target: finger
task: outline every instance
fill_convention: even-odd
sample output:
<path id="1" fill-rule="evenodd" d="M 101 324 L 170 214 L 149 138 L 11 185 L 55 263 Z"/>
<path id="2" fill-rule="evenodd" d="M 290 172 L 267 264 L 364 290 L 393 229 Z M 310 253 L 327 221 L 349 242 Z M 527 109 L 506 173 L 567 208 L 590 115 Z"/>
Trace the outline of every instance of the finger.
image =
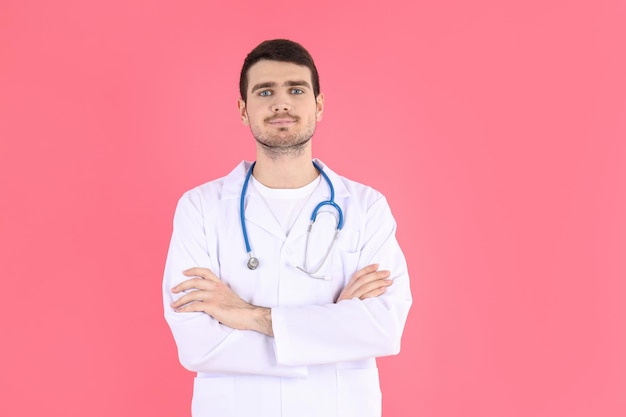
<path id="1" fill-rule="evenodd" d="M 371 273 L 376 271 L 378 267 L 378 264 L 371 264 L 367 266 L 366 266 L 355 272 L 351 278 L 346 286 L 347 287 L 351 287 L 349 286 L 353 285 L 362 278 L 367 275 Z"/>
<path id="2" fill-rule="evenodd" d="M 194 290 L 182 295 L 171 303 L 170 306 L 176 309 L 181 307 L 187 304 L 200 303 L 204 304 L 205 306 L 212 303 L 216 299 L 216 295 L 214 291 L 210 290 Z"/>
<path id="3" fill-rule="evenodd" d="M 203 302 L 207 297 L 206 291 L 192 291 L 183 295 L 170 304 L 171 307 L 175 309 L 179 308 L 187 304 L 197 302 Z"/>
<path id="4" fill-rule="evenodd" d="M 371 264 L 364 267 L 359 270 L 353 275 L 352 279 L 358 279 L 377 270 L 379 265 L 377 264 Z"/>
<path id="5" fill-rule="evenodd" d="M 182 282 L 174 287 L 170 290 L 174 293 L 179 293 L 183 291 L 194 289 L 207 290 L 212 288 L 213 282 L 199 277 L 196 277 Z"/>
<path id="6" fill-rule="evenodd" d="M 365 282 L 365 283 L 374 281 L 388 279 L 390 276 L 390 271 L 386 270 L 379 270 L 381 271 L 376 271 L 368 274 L 361 277 L 360 281 Z"/>
<path id="7" fill-rule="evenodd" d="M 200 302 L 190 302 L 192 303 L 187 303 L 187 304 L 180 307 L 174 308 L 175 313 L 176 312 L 205 312 L 207 306 L 206 303 Z"/>
<path id="8" fill-rule="evenodd" d="M 373 281 L 365 285 L 360 286 L 360 287 L 353 291 L 353 298 L 358 298 L 363 299 L 363 296 L 372 292 L 376 292 L 382 289 L 383 291 L 393 283 L 393 281 L 387 279 L 385 280 L 379 280 Z"/>
<path id="9" fill-rule="evenodd" d="M 384 270 L 382 271 L 377 271 L 371 272 L 360 277 L 349 283 L 348 286 L 352 286 L 356 288 L 374 281 L 382 280 L 390 278 L 390 271 Z"/>
<path id="10" fill-rule="evenodd" d="M 377 297 L 384 294 L 387 290 L 387 286 L 383 287 L 380 287 L 373 290 L 359 297 L 360 300 L 365 300 L 365 299 Z"/>
<path id="11" fill-rule="evenodd" d="M 344 294 L 353 296 L 357 292 L 365 285 L 378 281 L 386 279 L 390 276 L 390 271 L 375 271 L 367 274 L 361 277 L 355 277 L 349 281 L 344 290 Z M 358 293 L 361 294 L 361 292 Z"/>
<path id="12" fill-rule="evenodd" d="M 192 267 L 182 272 L 186 276 L 197 276 L 207 280 L 214 281 L 219 281 L 219 279 L 210 269 L 206 268 L 196 267 Z"/>

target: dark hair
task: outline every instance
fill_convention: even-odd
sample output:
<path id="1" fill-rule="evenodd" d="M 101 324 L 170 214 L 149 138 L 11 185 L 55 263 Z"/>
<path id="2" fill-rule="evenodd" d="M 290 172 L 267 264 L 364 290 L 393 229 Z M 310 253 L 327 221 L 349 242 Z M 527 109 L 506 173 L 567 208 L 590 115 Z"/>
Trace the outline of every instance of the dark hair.
<path id="1" fill-rule="evenodd" d="M 240 76 L 240 83 L 239 85 L 241 97 L 245 102 L 247 99 L 248 80 L 247 75 L 249 68 L 261 60 L 271 60 L 291 63 L 304 66 L 310 69 L 311 73 L 312 86 L 315 97 L 320 93 L 319 76 L 312 57 L 304 47 L 293 41 L 285 39 L 276 39 L 272 40 L 267 40 L 261 43 L 248 54 L 244 61 Z"/>

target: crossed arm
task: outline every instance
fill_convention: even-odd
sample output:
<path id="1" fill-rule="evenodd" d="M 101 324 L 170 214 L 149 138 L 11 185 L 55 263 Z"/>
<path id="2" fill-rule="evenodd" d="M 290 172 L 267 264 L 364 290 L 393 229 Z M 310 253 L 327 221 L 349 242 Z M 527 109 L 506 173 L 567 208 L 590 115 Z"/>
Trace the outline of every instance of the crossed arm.
<path id="1" fill-rule="evenodd" d="M 166 262 L 163 285 L 164 313 L 177 345 L 179 360 L 185 368 L 195 372 L 201 372 L 299 377 L 306 376 L 309 366 L 359 360 L 396 354 L 399 350 L 402 332 L 411 302 L 408 271 L 404 257 L 395 238 L 395 224 L 385 199 L 375 195 L 362 205 L 367 207 L 367 213 L 358 213 L 359 206 L 354 206 L 356 215 L 367 219 L 366 224 L 351 225 L 360 237 L 358 260 L 361 266 L 380 262 L 380 266 L 369 265 L 353 274 L 334 302 L 275 306 L 270 309 L 249 294 L 240 293 L 238 287 L 220 279 L 218 252 L 215 240 L 206 240 L 206 231 L 217 234 L 217 226 L 209 221 L 226 212 L 230 213 L 229 206 L 215 212 L 217 206 L 211 205 L 211 211 L 203 212 L 203 198 L 210 198 L 197 188 L 180 199 L 174 219 L 174 229 Z M 183 275 L 180 271 L 195 265 L 204 267 L 188 269 Z"/>
<path id="2" fill-rule="evenodd" d="M 241 299 L 231 288 L 217 277 L 210 269 L 195 267 L 184 271 L 184 275 L 190 278 L 172 288 L 172 293 L 176 294 L 186 291 L 192 290 L 171 303 L 171 307 L 177 312 L 204 312 L 224 325 L 233 329 L 244 330 L 252 330 L 273 337 L 271 309 L 250 304 Z M 336 302 L 356 298 L 363 300 L 381 295 L 385 292 L 386 288 L 394 282 L 390 278 L 390 272 L 385 270 L 378 270 L 378 264 L 371 264 L 361 269 L 355 273 L 340 294 Z"/>

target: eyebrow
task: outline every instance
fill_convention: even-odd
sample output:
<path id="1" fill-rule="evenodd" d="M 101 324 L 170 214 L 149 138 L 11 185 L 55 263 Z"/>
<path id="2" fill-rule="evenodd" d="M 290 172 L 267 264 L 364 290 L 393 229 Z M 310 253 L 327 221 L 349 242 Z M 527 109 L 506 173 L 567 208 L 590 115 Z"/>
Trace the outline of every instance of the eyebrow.
<path id="1" fill-rule="evenodd" d="M 301 86 L 306 87 L 310 89 L 311 88 L 310 84 L 306 81 L 302 80 L 296 80 L 292 81 L 287 81 L 283 83 L 283 86 L 288 87 Z M 277 82 L 263 82 L 265 83 L 260 83 L 253 86 L 251 93 L 253 93 L 258 90 L 277 86 Z"/>

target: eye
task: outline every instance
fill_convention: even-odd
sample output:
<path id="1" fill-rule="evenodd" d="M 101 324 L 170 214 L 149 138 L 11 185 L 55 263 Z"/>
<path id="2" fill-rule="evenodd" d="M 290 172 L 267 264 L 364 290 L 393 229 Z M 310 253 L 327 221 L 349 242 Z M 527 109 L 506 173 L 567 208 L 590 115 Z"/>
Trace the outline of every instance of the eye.
<path id="1" fill-rule="evenodd" d="M 298 88 L 295 88 L 291 90 L 291 93 L 296 95 L 303 94 L 304 92 L 303 90 Z"/>
<path id="2" fill-rule="evenodd" d="M 271 96 L 272 94 L 273 93 L 269 90 L 264 90 L 259 93 L 259 96 L 265 97 L 267 96 Z"/>

